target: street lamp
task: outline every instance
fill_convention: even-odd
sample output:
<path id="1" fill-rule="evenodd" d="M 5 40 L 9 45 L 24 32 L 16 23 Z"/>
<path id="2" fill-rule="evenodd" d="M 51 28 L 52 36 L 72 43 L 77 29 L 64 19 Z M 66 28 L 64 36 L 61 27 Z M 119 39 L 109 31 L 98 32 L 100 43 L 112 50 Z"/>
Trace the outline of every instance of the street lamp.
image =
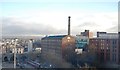
<path id="1" fill-rule="evenodd" d="M 14 68 L 16 68 L 16 48 L 17 40 L 19 39 L 15 39 L 11 41 L 14 42 Z"/>

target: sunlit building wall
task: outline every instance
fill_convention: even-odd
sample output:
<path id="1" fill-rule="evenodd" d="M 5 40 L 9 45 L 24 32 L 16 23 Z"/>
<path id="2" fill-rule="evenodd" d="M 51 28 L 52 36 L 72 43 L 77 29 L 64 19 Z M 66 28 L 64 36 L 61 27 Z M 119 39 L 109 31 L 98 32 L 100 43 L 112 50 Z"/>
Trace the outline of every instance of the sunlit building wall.
<path id="1" fill-rule="evenodd" d="M 67 60 L 70 61 L 72 61 L 74 57 L 75 51 L 75 37 L 68 35 L 66 36 L 62 39 L 62 57 Z"/>

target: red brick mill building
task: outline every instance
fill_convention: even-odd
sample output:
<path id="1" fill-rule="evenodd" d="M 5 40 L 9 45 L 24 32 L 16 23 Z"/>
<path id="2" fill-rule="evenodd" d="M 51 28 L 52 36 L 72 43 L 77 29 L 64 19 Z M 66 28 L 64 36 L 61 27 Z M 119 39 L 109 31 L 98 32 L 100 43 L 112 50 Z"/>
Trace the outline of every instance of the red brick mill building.
<path id="1" fill-rule="evenodd" d="M 119 45 L 118 37 L 118 33 L 111 33 L 101 32 L 97 32 L 97 37 L 95 38 L 91 38 L 89 41 L 89 46 L 91 46 L 95 48 L 95 53 L 96 51 L 98 61 L 101 62 L 105 63 L 110 62 L 115 63 L 119 63 L 119 47 L 118 43 Z"/>
<path id="2" fill-rule="evenodd" d="M 74 56 L 71 55 L 75 53 L 75 37 L 71 36 L 70 33 L 70 15 L 68 18 L 68 34 L 66 35 L 56 35 L 43 37 L 41 40 L 41 44 L 42 48 L 41 46 L 42 50 L 42 54 L 48 56 L 46 55 L 51 55 L 51 57 L 54 56 L 59 58 L 57 59 L 64 59 L 68 61 L 72 61 L 71 60 L 70 58 Z"/>

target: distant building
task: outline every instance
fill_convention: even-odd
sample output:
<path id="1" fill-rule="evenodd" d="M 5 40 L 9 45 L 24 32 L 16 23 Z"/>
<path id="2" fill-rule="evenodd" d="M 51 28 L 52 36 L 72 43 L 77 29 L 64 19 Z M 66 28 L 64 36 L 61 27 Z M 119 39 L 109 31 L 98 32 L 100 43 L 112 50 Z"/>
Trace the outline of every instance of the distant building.
<path id="1" fill-rule="evenodd" d="M 82 53 L 83 51 L 87 51 L 87 48 L 89 44 L 89 38 L 87 36 L 83 36 L 77 35 L 76 34 L 75 39 L 76 51 L 79 52 L 76 50 L 80 50 L 78 51 Z"/>
<path id="2" fill-rule="evenodd" d="M 6 53 L 6 47 L 3 43 L 2 46 L 2 54 Z"/>
<path id="3" fill-rule="evenodd" d="M 91 46 L 95 48 L 97 53 L 97 56 L 99 61 L 108 62 L 113 62 L 118 63 L 118 50 L 119 52 L 118 47 L 118 34 L 116 33 L 111 33 L 101 32 L 103 33 L 98 33 L 98 37 L 96 38 L 91 38 L 89 44 L 89 48 Z"/>
<path id="4" fill-rule="evenodd" d="M 35 48 L 35 51 L 39 52 L 40 54 L 41 52 L 41 48 Z"/>
<path id="5" fill-rule="evenodd" d="M 16 46 L 16 53 L 19 54 L 23 54 L 24 52 L 24 48 L 21 46 Z M 12 53 L 14 53 L 14 48 L 12 48 Z"/>
<path id="6" fill-rule="evenodd" d="M 28 42 L 28 52 L 32 52 L 33 48 L 33 40 L 31 38 Z"/>
<path id="7" fill-rule="evenodd" d="M 108 32 L 97 32 L 97 37 L 98 37 L 103 34 L 106 34 Z"/>
<path id="8" fill-rule="evenodd" d="M 89 32 L 89 30 L 85 30 L 85 32 L 81 32 L 82 37 L 83 36 L 87 36 L 88 38 L 92 38 L 93 36 L 93 32 Z"/>

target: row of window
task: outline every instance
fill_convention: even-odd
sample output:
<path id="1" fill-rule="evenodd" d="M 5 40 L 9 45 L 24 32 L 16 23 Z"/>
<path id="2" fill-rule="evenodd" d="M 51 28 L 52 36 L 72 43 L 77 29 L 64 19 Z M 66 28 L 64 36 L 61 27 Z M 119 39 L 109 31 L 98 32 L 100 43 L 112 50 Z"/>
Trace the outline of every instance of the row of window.
<path id="1" fill-rule="evenodd" d="M 117 50 L 115 49 L 111 50 L 114 52 L 117 52 Z"/>
<path id="2" fill-rule="evenodd" d="M 60 45 L 54 44 L 52 45 L 42 44 L 43 47 L 49 47 L 47 48 L 51 47 L 55 47 L 53 48 L 60 47 L 62 46 Z"/>
<path id="3" fill-rule="evenodd" d="M 63 40 L 57 39 L 59 40 L 55 39 L 57 40 L 42 40 L 42 42 L 61 42 Z"/>
<path id="4" fill-rule="evenodd" d="M 119 41 L 116 39 L 114 40 L 112 39 L 108 40 L 89 40 L 92 42 L 101 42 L 105 43 L 103 42 L 110 43 L 112 42 L 114 44 L 115 44 Z"/>
<path id="5" fill-rule="evenodd" d="M 117 58 L 117 56 L 116 58 L 117 54 L 112 54 L 112 61 L 116 62 Z M 100 57 L 103 61 L 104 59 L 105 55 L 104 57 L 105 54 L 104 53 L 100 53 Z M 107 60 L 110 59 L 110 54 L 108 53 L 107 52 L 106 57 Z"/>
<path id="6" fill-rule="evenodd" d="M 74 41 L 78 42 L 80 41 L 84 42 L 88 42 L 88 40 L 84 39 L 78 39 Z"/>

